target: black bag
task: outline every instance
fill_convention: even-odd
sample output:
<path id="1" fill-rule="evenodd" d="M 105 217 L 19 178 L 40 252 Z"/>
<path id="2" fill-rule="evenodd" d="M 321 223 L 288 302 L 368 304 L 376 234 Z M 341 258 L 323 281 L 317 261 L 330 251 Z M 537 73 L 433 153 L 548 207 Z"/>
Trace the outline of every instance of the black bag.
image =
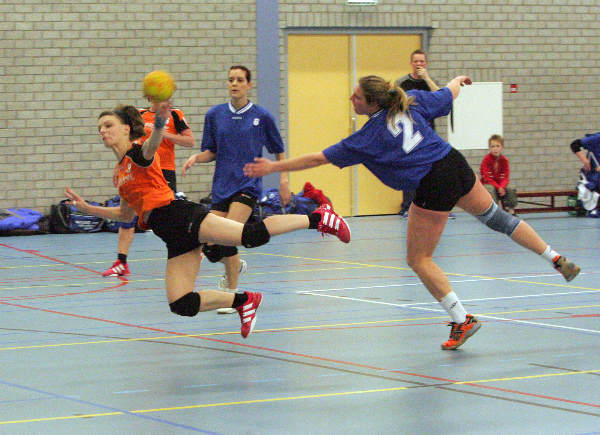
<path id="1" fill-rule="evenodd" d="M 103 231 L 105 222 L 103 218 L 86 214 L 78 210 L 73 206 L 66 204 L 67 199 L 51 206 L 50 215 L 50 232 L 62 234 L 70 233 L 93 232 Z M 102 204 L 92 201 L 88 201 L 89 204 L 99 206 Z"/>
<path id="2" fill-rule="evenodd" d="M 201 204 L 208 205 L 206 206 L 210 207 L 212 203 L 212 193 L 209 193 L 207 196 L 200 199 L 199 202 Z"/>

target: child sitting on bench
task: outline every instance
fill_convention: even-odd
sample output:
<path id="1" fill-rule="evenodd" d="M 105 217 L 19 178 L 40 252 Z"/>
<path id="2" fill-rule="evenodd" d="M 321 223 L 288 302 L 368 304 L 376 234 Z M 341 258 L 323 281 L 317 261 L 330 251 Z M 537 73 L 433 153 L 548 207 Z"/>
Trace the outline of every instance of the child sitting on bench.
<path id="1" fill-rule="evenodd" d="M 489 152 L 483 159 L 480 166 L 481 181 L 492 196 L 495 202 L 500 203 L 510 214 L 515 215 L 515 209 L 518 203 L 516 189 L 508 188 L 510 171 L 508 159 L 503 155 L 504 143 L 502 136 L 495 134 L 488 139 Z"/>

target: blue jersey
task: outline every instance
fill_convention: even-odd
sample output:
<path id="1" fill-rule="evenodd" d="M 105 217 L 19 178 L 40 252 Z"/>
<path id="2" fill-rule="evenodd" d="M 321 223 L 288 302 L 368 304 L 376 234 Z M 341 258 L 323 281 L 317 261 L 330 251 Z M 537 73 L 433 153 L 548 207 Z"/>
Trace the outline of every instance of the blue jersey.
<path id="1" fill-rule="evenodd" d="M 271 154 L 284 153 L 283 142 L 272 115 L 266 110 L 250 102 L 238 111 L 229 103 L 218 105 L 210 109 L 206 115 L 201 150 L 209 150 L 217 155 L 212 187 L 213 204 L 227 199 L 236 193 L 243 191 L 258 197 L 262 194 L 262 178 L 251 178 L 243 175 L 243 168 L 246 163 L 253 162 L 255 157 L 262 157 L 264 145 Z"/>
<path id="2" fill-rule="evenodd" d="M 591 166 L 592 170 L 600 166 L 600 133 L 586 135 L 584 138 L 579 139 L 582 145 L 588 152 L 587 156 L 590 161 Z"/>
<path id="3" fill-rule="evenodd" d="M 421 180 L 430 170 L 433 164 L 447 155 L 451 149 L 451 145 L 439 137 L 431 127 L 429 121 L 448 114 L 452 107 L 452 93 L 447 87 L 434 92 L 416 90 L 408 91 L 407 95 L 415 97 L 415 105 L 411 105 L 407 113 L 397 115 L 390 123 L 386 122 L 387 110 L 381 110 L 372 115 L 362 128 L 340 142 L 322 151 L 329 162 L 341 168 L 361 163 L 386 185 L 397 190 L 416 190 Z"/>

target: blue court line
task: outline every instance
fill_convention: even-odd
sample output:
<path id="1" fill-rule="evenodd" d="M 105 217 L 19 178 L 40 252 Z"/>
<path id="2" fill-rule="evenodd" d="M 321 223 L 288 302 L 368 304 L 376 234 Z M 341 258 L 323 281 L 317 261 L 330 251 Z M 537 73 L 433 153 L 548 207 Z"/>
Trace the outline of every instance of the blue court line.
<path id="1" fill-rule="evenodd" d="M 218 433 L 177 423 L 167 420 L 141 414 L 139 414 L 124 410 L 79 399 L 72 397 L 45 391 L 30 387 L 13 383 L 6 381 L 0 380 L 0 384 L 49 396 L 54 398 L 67 400 L 73 402 L 89 405 L 95 407 L 113 412 L 119 412 L 131 416 L 169 425 L 175 427 L 212 435 L 222 435 Z"/>

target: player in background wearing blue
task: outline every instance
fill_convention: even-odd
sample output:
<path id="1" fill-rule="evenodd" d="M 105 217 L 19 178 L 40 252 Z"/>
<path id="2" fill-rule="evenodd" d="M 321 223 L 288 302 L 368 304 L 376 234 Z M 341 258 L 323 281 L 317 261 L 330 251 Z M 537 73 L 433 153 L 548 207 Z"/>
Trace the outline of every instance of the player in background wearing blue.
<path id="1" fill-rule="evenodd" d="M 498 207 L 476 176 L 464 157 L 434 132 L 428 122 L 434 118 L 447 115 L 463 84 L 472 84 L 469 76 L 459 76 L 450 81 L 447 86 L 435 92 L 428 92 L 416 90 L 406 92 L 376 76 L 361 77 L 351 97 L 355 112 L 360 115 L 368 115 L 369 119 L 362 128 L 348 137 L 320 152 L 306 154 L 292 159 L 275 162 L 260 157 L 243 169 L 248 176 L 260 176 L 279 171 L 295 171 L 331 163 L 341 168 L 361 163 L 386 185 L 397 190 L 415 189 L 417 193 L 414 201 L 410 207 L 407 225 L 407 262 L 433 296 L 451 317 L 450 339 L 441 345 L 443 350 L 456 349 L 479 329 L 480 323 L 474 316 L 466 312 L 444 273 L 434 262 L 432 258 L 445 226 L 450 211 L 456 205 L 472 215 L 492 229 L 506 234 L 519 244 L 540 255 L 550 263 L 570 282 L 581 270 L 556 252 L 525 222 Z"/>
<path id="2" fill-rule="evenodd" d="M 263 146 L 279 160 L 285 159 L 285 152 L 283 142 L 273 116 L 265 109 L 252 103 L 248 98 L 248 92 L 252 88 L 251 73 L 247 67 L 240 65 L 230 67 L 228 75 L 228 90 L 231 98 L 230 102 L 212 107 L 206 114 L 201 150 L 203 152 L 190 156 L 183 168 L 183 176 L 194 164 L 216 161 L 211 193 L 212 197 L 211 212 L 224 217 L 243 223 L 247 222 L 262 191 L 262 179 L 243 176 L 243 166 L 255 158 L 263 156 Z M 204 255 L 212 262 L 224 262 L 225 272 L 218 285 L 221 290 L 233 292 L 237 292 L 239 275 L 247 270 L 247 265 L 244 260 L 240 260 L 237 248 L 218 245 L 204 245 Z M 287 175 L 283 172 L 280 176 L 280 198 L 282 206 L 287 205 L 291 197 Z M 236 313 L 235 309 L 224 308 L 216 311 L 221 314 Z"/>

